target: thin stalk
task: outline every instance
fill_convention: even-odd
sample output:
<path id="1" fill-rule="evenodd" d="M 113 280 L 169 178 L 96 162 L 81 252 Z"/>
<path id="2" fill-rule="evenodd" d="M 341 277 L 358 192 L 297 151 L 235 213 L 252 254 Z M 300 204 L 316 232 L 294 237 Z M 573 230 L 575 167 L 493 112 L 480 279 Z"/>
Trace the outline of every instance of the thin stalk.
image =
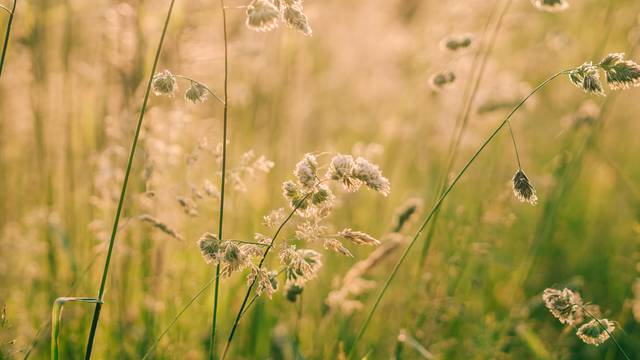
<path id="1" fill-rule="evenodd" d="M 168 332 L 178 320 L 181 316 L 211 285 L 215 279 L 210 279 L 183 307 L 176 315 L 165 329 L 154 341 L 141 359 L 144 360 L 148 358 L 156 347 L 160 341 Z"/>
<path id="2" fill-rule="evenodd" d="M 164 24 L 161 37 L 157 47 L 153 64 L 148 81 L 134 136 L 131 147 L 121 191 L 118 203 L 109 243 L 104 267 L 101 279 L 100 286 L 97 298 L 99 301 L 96 305 L 88 338 L 85 356 L 85 360 L 91 359 L 92 351 L 102 306 L 104 298 L 104 294 L 117 231 L 126 193 L 129 178 L 142 125 L 151 90 L 152 82 L 159 60 L 160 55 L 175 2 L 175 0 L 171 0 Z"/>
<path id="3" fill-rule="evenodd" d="M 228 113 L 228 43 L 226 13 L 224 0 L 220 0 L 223 23 L 224 53 L 224 72 L 223 129 L 223 146 L 221 170 L 221 189 L 218 225 L 218 239 L 223 239 L 223 221 L 225 193 L 226 167 L 227 147 Z M 218 306 L 219 302 L 219 287 L 221 266 L 219 262 L 216 266 L 214 292 L 214 299 L 212 320 L 209 353 L 209 359 L 213 360 L 215 356 L 215 344 Z"/>
<path id="4" fill-rule="evenodd" d="M 513 1 L 514 0 L 507 0 L 507 1 L 497 17 L 496 24 L 492 32 L 488 41 L 484 52 L 480 49 L 473 61 L 471 73 L 471 80 L 465 90 L 462 110 L 456 120 L 456 124 L 454 127 L 454 134 L 449 145 L 448 154 L 448 160 L 445 170 L 442 174 L 437 190 L 440 195 L 445 191 L 448 183 L 448 176 L 454 165 L 462 138 L 468 126 L 470 115 L 478 93 L 479 88 L 484 76 L 489 57 L 493 50 L 504 19 Z M 439 211 L 435 215 L 433 222 L 427 234 L 426 240 L 422 248 L 419 267 L 421 268 L 424 264 L 432 239 L 435 234 L 435 223 L 437 222 Z M 483 32 L 487 32 L 493 16 L 490 16 L 484 28 Z M 499 2 L 496 5 L 496 11 Z"/>
<path id="5" fill-rule="evenodd" d="M 17 0 L 14 0 L 12 8 L 10 11 L 4 7 L 2 8 L 9 13 L 9 17 L 5 33 L 5 37 L 4 39 L 2 53 L 0 56 L 0 77 L 1 77 L 8 49 L 8 45 L 14 17 L 16 12 Z"/>
<path id="6" fill-rule="evenodd" d="M 507 122 L 507 123 L 511 139 L 513 144 L 519 170 L 522 170 L 522 168 L 519 153 L 517 143 L 515 139 L 514 133 L 510 121 Z"/>
<path id="7" fill-rule="evenodd" d="M 221 359 L 224 360 L 227 354 L 236 331 L 240 320 L 244 313 L 245 308 L 257 279 L 254 279 L 249 286 L 245 295 L 243 301 L 234 321 L 233 325 L 223 352 Z M 312 193 L 308 193 L 296 203 L 293 209 L 277 229 L 271 241 L 264 251 L 258 266 L 258 268 L 262 268 L 268 254 L 273 247 L 277 238 L 281 231 L 298 209 Z"/>
<path id="8" fill-rule="evenodd" d="M 550 82 L 562 75 L 567 73 L 570 70 L 563 70 L 546 79 L 527 95 L 506 117 L 496 128 L 467 162 L 436 202 L 407 247 L 396 264 L 383 286 L 365 320 L 349 352 L 349 359 L 353 358 L 358 342 L 364 334 L 373 316 L 392 280 L 394 279 L 397 272 L 426 226 L 440 207 L 450 192 L 451 192 L 462 177 L 482 152 L 491 142 L 505 125 L 506 125 L 514 114 L 525 104 L 527 100 Z"/>

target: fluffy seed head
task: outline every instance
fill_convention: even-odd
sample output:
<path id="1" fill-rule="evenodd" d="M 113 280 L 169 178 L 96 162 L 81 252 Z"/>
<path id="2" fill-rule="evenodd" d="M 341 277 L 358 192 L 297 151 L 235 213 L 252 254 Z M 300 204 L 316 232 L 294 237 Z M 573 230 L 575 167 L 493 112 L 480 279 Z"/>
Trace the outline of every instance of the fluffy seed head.
<path id="1" fill-rule="evenodd" d="M 280 253 L 280 260 L 285 266 L 286 282 L 288 287 L 294 285 L 302 287 L 308 281 L 314 278 L 321 267 L 322 267 L 321 254 L 313 250 L 305 249 L 300 249 L 296 250 L 293 246 L 289 248 L 285 249 Z"/>
<path id="2" fill-rule="evenodd" d="M 152 87 L 154 94 L 158 96 L 165 95 L 172 97 L 175 92 L 178 89 L 176 77 L 168 70 L 164 70 L 163 72 L 156 74 L 153 78 L 152 83 Z"/>
<path id="3" fill-rule="evenodd" d="M 284 197 L 289 201 L 292 208 L 298 207 L 298 209 L 305 210 L 308 206 L 308 198 L 302 192 L 299 185 L 291 181 L 285 181 L 282 186 L 283 192 Z"/>
<path id="4" fill-rule="evenodd" d="M 383 176 L 378 166 L 371 163 L 362 157 L 358 157 L 355 161 L 355 166 L 353 170 L 353 177 L 363 182 L 369 188 L 380 193 L 386 197 L 390 192 L 390 183 L 388 179 Z"/>
<path id="5" fill-rule="evenodd" d="M 271 299 L 273 294 L 278 288 L 277 276 L 277 272 L 273 271 L 267 271 L 266 269 L 257 267 L 258 266 L 252 266 L 251 270 L 247 277 L 247 281 L 248 287 L 255 283 L 256 284 L 255 291 L 258 296 L 264 293 Z"/>
<path id="6" fill-rule="evenodd" d="M 324 247 L 325 249 L 334 251 L 342 254 L 348 257 L 353 257 L 353 255 L 339 240 L 333 239 L 326 239 L 324 243 Z"/>
<path id="7" fill-rule="evenodd" d="M 576 319 L 580 317 L 579 308 L 580 301 L 578 296 L 570 290 L 566 288 L 560 290 L 549 288 L 544 291 L 542 298 L 545 304 L 545 305 L 556 318 L 558 318 L 561 323 L 572 325 L 576 323 Z"/>
<path id="8" fill-rule="evenodd" d="M 640 86 L 640 65 L 630 60 L 624 60 L 624 53 L 615 53 L 607 55 L 600 63 L 599 66 L 604 70 L 607 83 L 612 90 L 627 89 L 631 87 L 635 87 Z"/>
<path id="9" fill-rule="evenodd" d="M 519 169 L 514 176 L 512 181 L 513 191 L 517 199 L 523 202 L 527 202 L 532 205 L 536 205 L 538 198 L 535 189 L 523 171 Z"/>
<path id="10" fill-rule="evenodd" d="M 599 322 L 594 319 L 579 327 L 576 334 L 581 340 L 588 344 L 597 346 L 603 343 L 609 339 L 610 335 L 615 329 L 614 323 L 606 319 L 600 319 Z"/>
<path id="11" fill-rule="evenodd" d="M 309 24 L 308 19 L 304 13 L 302 6 L 300 2 L 292 2 L 284 7 L 283 18 L 285 22 L 288 27 L 299 31 L 306 36 L 312 36 L 312 30 Z"/>
<path id="12" fill-rule="evenodd" d="M 222 272 L 223 276 L 230 276 L 232 272 L 237 271 L 243 268 L 247 263 L 248 258 L 247 256 L 238 245 L 232 242 L 226 241 L 225 240 L 224 244 L 224 253 L 222 259 L 224 262 L 224 266 Z"/>
<path id="13" fill-rule="evenodd" d="M 295 176 L 303 187 L 308 189 L 312 188 L 316 184 L 317 178 L 317 168 L 318 164 L 317 160 L 315 156 L 311 154 L 305 154 L 304 158 L 296 165 L 294 172 Z"/>
<path id="14" fill-rule="evenodd" d="M 356 244 L 361 245 L 370 245 L 377 246 L 381 244 L 380 241 L 367 234 L 363 232 L 358 231 L 354 231 L 349 228 L 343 230 L 338 233 L 339 236 Z"/>
<path id="15" fill-rule="evenodd" d="M 185 99 L 195 104 L 203 102 L 207 99 L 208 95 L 205 86 L 197 82 L 191 82 L 190 86 L 185 93 Z"/>
<path id="16" fill-rule="evenodd" d="M 356 191 L 360 187 L 361 183 L 358 179 L 353 178 L 352 173 L 355 166 L 355 163 L 351 155 L 338 154 L 332 158 L 327 174 L 327 177 L 333 180 L 342 182 L 345 190 L 351 192 Z"/>
<path id="17" fill-rule="evenodd" d="M 569 3 L 565 0 L 532 0 L 533 5 L 538 9 L 543 11 L 552 12 L 556 12 L 563 11 L 569 8 Z"/>
<path id="18" fill-rule="evenodd" d="M 278 27 L 280 16 L 280 10 L 269 0 L 254 0 L 247 6 L 246 15 L 246 24 L 249 29 L 261 32 L 271 31 Z"/>
<path id="19" fill-rule="evenodd" d="M 208 232 L 203 234 L 201 238 L 197 241 L 198 246 L 203 257 L 206 263 L 218 263 L 220 259 L 221 255 L 221 243 L 217 236 Z"/>
<path id="20" fill-rule="evenodd" d="M 605 96 L 599 74 L 598 67 L 593 65 L 592 62 L 585 62 L 584 64 L 569 72 L 569 78 L 572 83 L 587 93 Z"/>
<path id="21" fill-rule="evenodd" d="M 329 187 L 321 183 L 311 197 L 311 201 L 314 206 L 324 206 L 331 205 L 335 197 Z"/>

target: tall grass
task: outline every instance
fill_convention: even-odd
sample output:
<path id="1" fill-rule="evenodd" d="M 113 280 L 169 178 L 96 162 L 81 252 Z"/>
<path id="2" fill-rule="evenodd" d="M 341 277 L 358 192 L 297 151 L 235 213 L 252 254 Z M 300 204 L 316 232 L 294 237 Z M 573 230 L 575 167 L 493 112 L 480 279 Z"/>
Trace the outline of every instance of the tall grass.
<path id="1" fill-rule="evenodd" d="M 129 154 L 121 190 L 118 202 L 107 250 L 105 262 L 101 277 L 97 300 L 88 337 L 85 353 L 85 360 L 91 359 L 94 344 L 101 311 L 103 306 L 105 289 L 117 233 L 119 228 L 120 218 L 125 199 L 127 188 L 135 154 L 151 90 L 153 78 L 156 71 L 172 12 L 175 4 L 175 0 L 171 0 L 164 23 L 160 39 L 156 50 L 154 59 L 146 87 L 143 102 L 139 114 L 136 127 Z"/>

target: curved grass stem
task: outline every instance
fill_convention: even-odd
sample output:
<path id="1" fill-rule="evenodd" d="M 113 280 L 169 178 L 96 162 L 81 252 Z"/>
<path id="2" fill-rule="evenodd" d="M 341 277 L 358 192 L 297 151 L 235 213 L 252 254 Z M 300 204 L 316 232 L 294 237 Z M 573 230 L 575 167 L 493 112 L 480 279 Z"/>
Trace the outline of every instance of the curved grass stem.
<path id="1" fill-rule="evenodd" d="M 435 203 L 431 210 L 424 220 L 409 244 L 395 265 L 392 271 L 385 282 L 357 335 L 350 349 L 348 358 L 351 359 L 355 354 L 358 342 L 364 334 L 385 293 L 413 246 L 442 204 L 448 195 L 455 187 L 458 182 L 483 151 L 504 127 L 515 113 L 525 104 L 528 99 L 552 81 L 561 75 L 565 74 L 570 70 L 563 70 L 546 79 L 527 95 L 506 117 L 494 130 L 467 162 L 451 183 L 445 190 Z"/>
<path id="2" fill-rule="evenodd" d="M 158 64 L 160 55 L 175 2 L 175 0 L 171 0 L 164 24 L 161 36 L 157 47 L 153 64 L 148 80 L 142 106 L 139 115 L 134 136 L 129 155 L 123 182 L 119 199 L 112 229 L 105 262 L 101 278 L 100 286 L 97 298 L 99 300 L 96 304 L 87 343 L 85 354 L 85 360 L 91 359 L 92 351 L 104 297 L 105 288 L 117 232 L 119 227 L 119 223 L 133 162 L 144 117 L 150 94 L 154 75 Z"/>
<path id="3" fill-rule="evenodd" d="M 5 35 L 2 52 L 0 56 L 0 78 L 2 74 L 8 49 L 8 45 L 10 37 L 13 22 L 15 15 L 17 4 L 17 0 L 13 1 L 12 9 L 10 10 L 2 5 L 2 9 L 6 11 L 9 15 L 9 20 L 8 18 L 7 26 L 5 31 Z"/>

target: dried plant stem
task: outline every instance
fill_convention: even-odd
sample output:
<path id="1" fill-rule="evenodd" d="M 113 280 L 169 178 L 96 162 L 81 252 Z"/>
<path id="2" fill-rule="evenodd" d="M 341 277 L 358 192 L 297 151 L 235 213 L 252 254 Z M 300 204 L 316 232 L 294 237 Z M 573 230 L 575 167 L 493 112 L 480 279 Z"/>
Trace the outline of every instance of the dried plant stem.
<path id="1" fill-rule="evenodd" d="M 175 2 L 175 0 L 171 0 L 167 14 L 165 19 L 161 37 L 157 47 L 153 64 L 148 81 L 134 136 L 131 147 L 118 203 L 108 247 L 105 263 L 102 275 L 95 309 L 89 334 L 87 344 L 85 355 L 85 359 L 89 360 L 91 356 L 100 314 L 103 303 L 105 289 L 117 231 L 126 193 L 129 178 L 142 125 L 151 89 L 153 77 L 155 73 L 171 16 Z"/>
<path id="2" fill-rule="evenodd" d="M 357 336 L 353 343 L 349 352 L 349 358 L 353 358 L 356 352 L 357 344 L 364 334 L 369 324 L 387 289 L 415 243 L 422 233 L 424 229 L 429 223 L 448 195 L 453 189 L 462 177 L 482 152 L 491 142 L 517 111 L 525 104 L 527 100 L 550 82 L 562 75 L 568 73 L 569 70 L 564 70 L 553 75 L 545 80 L 533 90 L 514 108 L 489 136 L 467 162 L 451 183 L 445 190 L 435 203 L 432 209 L 428 214 L 409 244 L 395 265 L 383 286 L 367 316 L 361 327 Z"/>
<path id="3" fill-rule="evenodd" d="M 3 70 L 7 52 L 8 50 L 8 45 L 14 17 L 17 5 L 17 0 L 14 0 L 11 10 L 3 6 L 2 8 L 8 12 L 9 16 L 5 33 L 5 38 L 3 44 L 2 54 L 0 56 L 0 77 L 1 77 Z"/>
<path id="4" fill-rule="evenodd" d="M 223 239 L 223 221 L 225 193 L 226 168 L 227 148 L 228 114 L 228 47 L 227 26 L 225 5 L 224 0 L 220 0 L 223 26 L 224 54 L 224 73 L 223 128 L 223 132 L 221 174 L 220 199 L 218 226 L 218 239 Z M 212 320 L 210 341 L 209 348 L 209 359 L 213 360 L 215 356 L 215 344 L 218 306 L 219 302 L 219 291 L 221 266 L 219 262 L 216 266 L 214 292 L 214 299 Z"/>
<path id="5" fill-rule="evenodd" d="M 243 315 L 253 288 L 257 279 L 254 279 L 249 286 L 247 290 L 242 303 L 234 321 L 222 355 L 221 359 L 224 360 L 227 354 L 236 331 L 240 320 Z M 292 210 L 277 229 L 271 241 L 264 251 L 257 268 L 262 268 L 267 256 L 274 245 L 280 233 L 284 227 L 293 216 L 298 209 L 312 193 L 308 193 L 296 203 Z"/>

